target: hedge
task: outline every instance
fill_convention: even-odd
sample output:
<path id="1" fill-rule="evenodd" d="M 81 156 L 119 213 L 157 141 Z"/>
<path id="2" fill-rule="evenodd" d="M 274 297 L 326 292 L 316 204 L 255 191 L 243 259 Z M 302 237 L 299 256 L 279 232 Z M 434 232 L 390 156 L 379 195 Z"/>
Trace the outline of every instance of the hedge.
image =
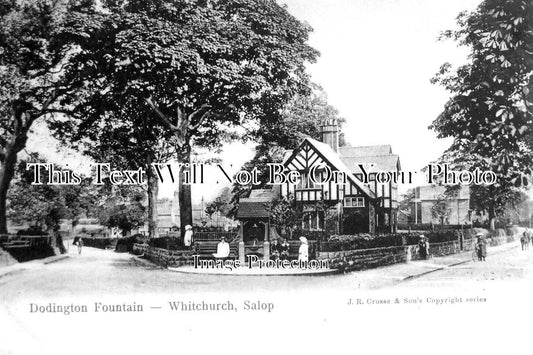
<path id="1" fill-rule="evenodd" d="M 142 245 L 145 241 L 145 237 L 141 234 L 136 234 L 131 236 L 123 238 L 119 238 L 116 245 L 115 250 L 117 252 L 128 252 L 133 253 L 133 245 L 137 243 Z"/>
<path id="2" fill-rule="evenodd" d="M 469 240 L 475 238 L 476 234 L 481 232 L 487 238 L 511 236 L 517 234 L 520 230 L 516 227 L 509 227 L 505 229 L 498 229 L 489 231 L 481 228 L 436 230 L 431 232 L 423 232 L 399 233 L 391 235 L 379 236 L 373 236 L 369 234 L 347 235 L 333 235 L 326 242 L 321 244 L 321 251 L 331 252 L 340 251 L 377 248 L 407 245 L 416 245 L 420 239 L 420 235 L 424 235 L 430 244 L 457 241 L 461 232 L 465 240 Z"/>

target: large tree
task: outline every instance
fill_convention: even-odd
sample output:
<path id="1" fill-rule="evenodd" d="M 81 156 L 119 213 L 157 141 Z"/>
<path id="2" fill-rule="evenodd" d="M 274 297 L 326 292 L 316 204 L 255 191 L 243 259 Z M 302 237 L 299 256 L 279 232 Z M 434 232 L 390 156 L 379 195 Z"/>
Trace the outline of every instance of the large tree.
<path id="1" fill-rule="evenodd" d="M 57 36 L 65 18 L 82 8 L 90 5 L 88 1 L 77 3 L 76 1 L 46 0 L 25 1 L 21 0 L 0 0 L 0 165 L 0 233 L 7 233 L 6 200 L 11 181 L 14 177 L 18 154 L 25 148 L 29 133 L 35 121 L 52 113 L 59 96 L 73 88 L 60 82 L 62 67 L 70 54 L 71 47 Z"/>
<path id="2" fill-rule="evenodd" d="M 461 44 L 470 48 L 469 63 L 452 72 L 450 64 L 444 64 L 433 81 L 442 85 L 452 94 L 443 111 L 430 127 L 438 132 L 438 137 L 453 137 L 453 143 L 442 159 L 455 167 L 472 171 L 477 168 L 494 171 L 499 176 L 495 184 L 488 186 L 472 186 L 474 208 L 480 212 L 487 212 L 493 228 L 495 219 L 505 205 L 519 194 L 519 188 L 529 185 L 533 168 L 533 3 L 528 0 L 485 0 L 472 13 L 463 13 L 458 17 L 459 30 L 445 32 L 444 36 L 456 39 Z"/>
<path id="3" fill-rule="evenodd" d="M 104 1 L 102 12 L 95 14 L 73 16 L 65 36 L 76 41 L 80 49 L 68 70 L 68 79 L 84 82 L 85 90 L 75 97 L 66 100 L 77 107 L 72 110 L 96 117 L 105 117 L 120 110 L 120 103 L 134 98 L 136 109 L 141 112 L 151 111 L 145 117 L 150 127 L 160 127 L 166 130 L 157 136 L 162 139 L 173 139 L 179 163 L 190 163 L 193 146 L 218 147 L 226 137 L 235 138 L 233 127 L 239 127 L 238 133 L 246 135 L 269 123 L 279 120 L 281 109 L 294 95 L 308 91 L 305 63 L 314 61 L 318 53 L 307 44 L 310 28 L 297 20 L 273 0 L 214 0 L 210 1 L 126 0 L 122 1 Z M 183 174 L 179 175 L 180 225 L 192 224 L 191 189 L 183 181 Z M 71 121 L 70 131 L 92 130 L 94 126 L 85 126 L 81 118 L 78 123 Z"/>

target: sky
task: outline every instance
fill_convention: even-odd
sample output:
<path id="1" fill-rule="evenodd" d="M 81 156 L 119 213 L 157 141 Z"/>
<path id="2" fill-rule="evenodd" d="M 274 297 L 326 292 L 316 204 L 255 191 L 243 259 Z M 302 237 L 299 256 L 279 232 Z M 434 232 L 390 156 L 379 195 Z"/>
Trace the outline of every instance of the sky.
<path id="1" fill-rule="evenodd" d="M 313 80 L 323 86 L 330 102 L 347 120 L 345 131 L 348 140 L 353 146 L 380 144 L 391 144 L 394 153 L 399 154 L 403 169 L 417 170 L 438 157 L 450 144 L 450 140 L 436 140 L 436 133 L 427 129 L 442 110 L 450 95 L 444 89 L 429 82 L 443 63 L 461 64 L 465 62 L 468 53 L 466 48 L 460 48 L 453 41 L 436 41 L 441 31 L 456 28 L 455 19 L 461 11 L 474 9 L 480 0 L 451 0 L 443 1 L 421 0 L 285 0 L 290 12 L 301 20 L 307 21 L 315 30 L 310 39 L 310 44 L 322 53 L 317 63 L 309 66 Z"/>
<path id="2" fill-rule="evenodd" d="M 314 30 L 310 37 L 310 44 L 321 53 L 317 63 L 307 66 L 313 81 L 321 85 L 327 93 L 329 103 L 334 106 L 347 121 L 344 131 L 348 142 L 353 146 L 381 144 L 391 144 L 394 153 L 399 155 L 403 170 L 417 171 L 439 156 L 451 144 L 450 140 L 437 140 L 435 132 L 427 128 L 442 110 L 450 95 L 442 88 L 429 82 L 443 63 L 448 62 L 457 65 L 466 62 L 468 51 L 451 41 L 437 41 L 439 33 L 445 30 L 455 28 L 457 15 L 462 11 L 474 9 L 481 0 L 280 0 L 297 19 L 307 22 Z M 253 156 L 252 145 L 232 144 L 227 146 L 221 156 L 229 173 L 238 171 L 240 166 Z M 55 150 L 54 145 L 44 136 L 36 135 L 29 142 L 29 150 L 38 150 L 61 161 L 69 161 L 71 166 L 86 164 L 84 160 L 64 151 L 47 154 Z M 204 185 L 193 185 L 193 202 L 198 203 L 203 197 L 207 201 L 214 198 L 222 187 L 229 185 L 221 180 L 217 183 L 212 180 Z M 176 187 L 172 185 L 165 185 L 160 188 L 160 197 L 171 197 Z M 413 186 L 399 186 L 401 192 Z"/>

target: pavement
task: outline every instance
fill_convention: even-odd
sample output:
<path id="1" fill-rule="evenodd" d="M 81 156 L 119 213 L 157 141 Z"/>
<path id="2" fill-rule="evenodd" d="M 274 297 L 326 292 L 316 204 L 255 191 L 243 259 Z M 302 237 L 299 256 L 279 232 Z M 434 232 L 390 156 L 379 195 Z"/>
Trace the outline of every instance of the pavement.
<path id="1" fill-rule="evenodd" d="M 366 270 L 361 272 L 355 272 L 357 281 L 361 288 L 374 288 L 368 285 L 376 284 L 376 280 L 381 280 L 380 284 L 385 283 L 393 284 L 418 278 L 435 272 L 453 268 L 462 264 L 479 262 L 472 260 L 472 251 L 467 251 L 459 253 L 440 257 L 433 257 L 427 260 L 421 260 L 404 263 L 396 264 L 378 268 Z M 490 261 L 492 256 L 514 249 L 520 248 L 520 242 L 514 242 L 492 247 L 488 247 L 486 260 Z M 479 263 L 484 263 L 482 260 Z"/>
<path id="2" fill-rule="evenodd" d="M 365 344 L 376 353 L 412 352 L 418 348 L 417 344 L 407 341 L 423 331 L 428 344 L 421 348 L 437 354 L 470 353 L 526 354 L 529 327 L 516 326 L 517 319 L 533 319 L 531 282 L 533 278 L 533 249 L 522 252 L 517 242 L 488 248 L 487 262 L 473 262 L 470 252 L 342 274 L 309 277 L 295 276 L 256 276 L 250 277 L 176 273 L 127 253 L 84 247 L 81 256 L 72 247 L 69 254 L 0 268 L 0 275 L 15 271 L 13 276 L 0 276 L 0 343 L 0 354 L 69 354 L 90 355 L 98 353 L 142 353 L 167 352 L 178 344 L 180 348 L 199 347 L 220 353 L 220 345 L 237 336 L 238 340 L 255 344 L 258 335 L 275 333 L 282 337 L 299 329 L 305 332 L 300 343 L 313 344 L 313 352 L 345 351 L 348 346 L 363 348 Z M 239 311 L 190 311 L 174 310 L 170 305 L 178 302 L 219 304 L 231 302 Z M 87 305 L 90 312 L 69 314 L 30 312 L 30 305 Z M 93 312 L 96 302 L 108 305 L 143 304 L 145 312 Z M 403 300 L 424 299 L 423 303 L 382 304 L 373 302 L 396 298 Z M 442 304 L 429 303 L 428 299 L 444 299 L 462 297 L 466 303 Z M 272 312 L 244 308 L 246 304 L 274 304 Z M 467 298 L 486 298 L 484 303 L 467 304 Z M 315 339 L 333 339 L 320 348 Z M 331 347 L 343 339 L 349 341 L 337 349 Z M 360 306 L 348 302 L 359 299 L 365 303 Z M 475 344 L 471 349 L 465 349 L 463 344 Z M 392 344 L 390 349 L 379 348 L 384 344 Z M 501 342 L 499 348 L 487 341 Z M 499 336 L 487 336 L 496 330 Z M 480 344 L 471 339 L 483 339 Z"/>
<path id="3" fill-rule="evenodd" d="M 7 266 L 0 267 L 0 278 L 22 272 L 28 270 L 30 270 L 42 267 L 44 265 L 50 264 L 64 260 L 69 258 L 69 254 L 64 254 L 62 255 L 52 256 L 50 257 L 23 262 L 18 263 Z"/>

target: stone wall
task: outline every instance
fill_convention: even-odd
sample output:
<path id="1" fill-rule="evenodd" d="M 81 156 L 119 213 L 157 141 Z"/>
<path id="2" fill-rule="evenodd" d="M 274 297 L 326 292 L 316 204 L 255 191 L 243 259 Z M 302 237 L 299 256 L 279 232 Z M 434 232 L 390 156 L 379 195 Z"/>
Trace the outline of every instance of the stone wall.
<path id="1" fill-rule="evenodd" d="M 329 260 L 330 268 L 339 269 L 346 271 L 353 270 L 361 270 L 399 263 L 407 261 L 407 246 L 394 246 L 396 247 L 391 247 L 367 249 L 332 252 L 319 252 L 317 256 L 318 259 L 325 259 Z"/>
<path id="2" fill-rule="evenodd" d="M 331 252 L 321 252 L 317 253 L 317 259 L 322 260 L 329 260 L 330 268 L 346 271 L 369 269 L 389 265 L 406 262 L 413 260 L 420 260 L 415 245 L 407 245 L 403 246 L 399 246 Z M 134 244 L 133 249 L 134 253 L 138 255 L 142 255 L 149 260 L 163 267 L 173 266 L 192 265 L 193 259 L 193 253 L 190 251 L 184 251 L 170 250 L 148 246 L 147 244 Z M 464 239 L 462 251 L 460 241 L 453 241 L 441 243 L 430 244 L 430 255 L 433 257 L 439 257 L 473 250 L 476 240 L 474 239 Z M 505 232 L 497 231 L 491 233 L 495 237 L 488 237 L 487 240 L 490 246 L 497 246 L 518 240 L 523 231 L 523 227 L 520 231 L 513 230 L 514 235 L 508 236 Z"/>
<path id="3" fill-rule="evenodd" d="M 332 268 L 346 271 L 367 269 L 420 259 L 418 254 L 416 245 L 408 245 L 402 246 L 355 250 L 332 252 L 319 252 L 316 258 L 329 260 L 330 266 Z M 430 244 L 429 252 L 431 257 L 439 257 L 473 250 L 476 242 L 475 238 L 464 239 L 462 250 L 460 240 L 440 243 Z M 498 246 L 518 240 L 523 232 L 523 229 L 514 229 L 506 231 L 502 230 L 497 230 L 490 233 L 493 237 L 487 237 L 489 246 Z"/>
<path id="4" fill-rule="evenodd" d="M 117 242 L 118 238 L 100 238 L 84 237 L 82 238 L 83 242 L 83 245 L 88 247 L 92 247 L 102 249 L 115 249 Z"/>
<path id="5" fill-rule="evenodd" d="M 139 255 L 143 255 L 147 259 L 158 265 L 165 267 L 174 267 L 186 265 L 191 265 L 193 261 L 193 253 L 190 251 L 183 251 L 171 250 L 160 248 L 152 247 L 146 244 L 137 244 L 137 243 L 133 245 L 133 253 Z"/>

